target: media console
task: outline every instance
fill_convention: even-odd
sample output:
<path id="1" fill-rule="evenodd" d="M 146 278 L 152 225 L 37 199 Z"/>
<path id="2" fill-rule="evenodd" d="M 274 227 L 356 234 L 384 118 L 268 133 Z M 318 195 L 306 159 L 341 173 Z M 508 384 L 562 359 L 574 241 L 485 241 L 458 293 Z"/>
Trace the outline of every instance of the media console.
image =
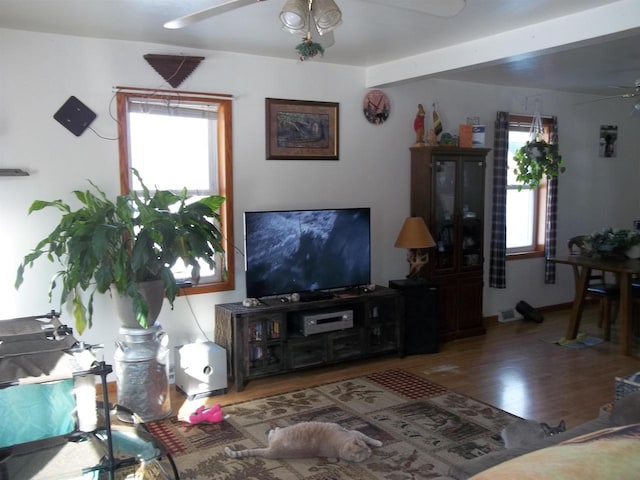
<path id="1" fill-rule="evenodd" d="M 302 302 L 278 303 L 246 307 L 240 302 L 215 305 L 215 342 L 226 348 L 229 374 L 233 377 L 237 391 L 242 391 L 249 380 L 307 368 L 339 363 L 345 361 L 393 353 L 404 356 L 404 312 L 403 297 L 398 290 L 377 286 L 374 290 L 356 294 L 349 293 L 337 294 L 334 298 Z"/>

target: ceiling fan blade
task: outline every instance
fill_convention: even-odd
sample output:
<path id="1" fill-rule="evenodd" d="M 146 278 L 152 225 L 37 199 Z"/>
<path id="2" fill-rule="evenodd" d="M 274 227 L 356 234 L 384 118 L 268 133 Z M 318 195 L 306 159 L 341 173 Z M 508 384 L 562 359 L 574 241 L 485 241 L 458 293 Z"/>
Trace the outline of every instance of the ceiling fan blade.
<path id="1" fill-rule="evenodd" d="M 440 17 L 452 17 L 460 13 L 466 4 L 466 0 L 364 0 L 370 2 L 393 7 L 405 9 Z"/>
<path id="2" fill-rule="evenodd" d="M 579 102 L 574 105 L 580 105 L 593 103 L 608 100 L 623 98 L 631 98 L 639 94 L 621 94 L 619 95 L 615 95 L 603 97 L 583 102 Z"/>
<path id="3" fill-rule="evenodd" d="M 635 82 L 631 85 L 608 85 L 609 88 L 624 89 L 640 89 L 640 78 L 635 80 Z"/>
<path id="4" fill-rule="evenodd" d="M 246 6 L 250 4 L 265 0 L 228 0 L 228 1 L 184 16 L 165 23 L 163 28 L 172 29 L 180 29 L 193 24 L 223 13 Z"/>

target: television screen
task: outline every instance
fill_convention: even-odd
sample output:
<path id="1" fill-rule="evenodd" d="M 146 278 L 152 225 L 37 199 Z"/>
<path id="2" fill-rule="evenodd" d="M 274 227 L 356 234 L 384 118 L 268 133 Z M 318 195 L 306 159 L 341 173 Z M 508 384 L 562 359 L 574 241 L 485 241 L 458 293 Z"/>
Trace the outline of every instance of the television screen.
<path id="1" fill-rule="evenodd" d="M 365 208 L 245 212 L 245 263 L 247 296 L 254 298 L 305 292 L 310 292 L 366 285 L 370 283 L 370 208 Z"/>

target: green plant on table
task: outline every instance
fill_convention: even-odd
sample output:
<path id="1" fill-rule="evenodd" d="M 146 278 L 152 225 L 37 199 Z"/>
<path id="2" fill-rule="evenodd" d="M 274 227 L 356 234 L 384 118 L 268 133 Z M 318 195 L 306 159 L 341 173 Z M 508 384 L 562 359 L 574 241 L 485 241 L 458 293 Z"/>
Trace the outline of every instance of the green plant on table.
<path id="1" fill-rule="evenodd" d="M 617 229 L 608 227 L 591 234 L 586 237 L 584 242 L 585 254 L 593 256 L 622 256 L 630 247 L 640 244 L 640 231 L 624 229 Z"/>

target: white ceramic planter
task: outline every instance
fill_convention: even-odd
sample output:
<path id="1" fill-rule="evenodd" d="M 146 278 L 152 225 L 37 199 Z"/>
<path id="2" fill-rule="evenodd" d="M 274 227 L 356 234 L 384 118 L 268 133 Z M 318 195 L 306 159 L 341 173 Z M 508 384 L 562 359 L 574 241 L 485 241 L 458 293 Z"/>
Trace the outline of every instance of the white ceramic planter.
<path id="1" fill-rule="evenodd" d="M 139 291 L 148 304 L 149 309 L 147 321 L 149 328 L 154 324 L 161 310 L 164 297 L 163 289 L 164 285 L 162 280 L 156 280 L 152 281 L 144 282 L 138 284 Z M 137 321 L 133 312 L 133 300 L 128 296 L 115 293 L 113 296 L 116 312 L 122 323 L 122 326 L 128 328 L 142 328 Z"/>

